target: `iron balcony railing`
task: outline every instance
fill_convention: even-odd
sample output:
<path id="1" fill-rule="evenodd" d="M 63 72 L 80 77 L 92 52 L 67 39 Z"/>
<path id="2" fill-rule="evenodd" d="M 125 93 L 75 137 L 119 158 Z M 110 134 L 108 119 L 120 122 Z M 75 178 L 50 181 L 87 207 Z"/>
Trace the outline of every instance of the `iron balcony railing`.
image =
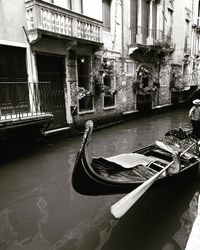
<path id="1" fill-rule="evenodd" d="M 98 43 L 102 43 L 102 22 L 97 20 L 58 6 L 44 1 L 38 0 L 25 0 L 26 15 L 28 35 L 31 43 L 38 31 L 42 32 L 47 33 L 52 36 L 62 35 L 69 39 L 74 38 L 83 39 L 90 42 Z"/>
<path id="2" fill-rule="evenodd" d="M 173 81 L 175 85 L 172 87 L 177 87 L 179 89 L 188 89 L 192 86 L 195 86 L 200 87 L 200 83 L 199 85 L 200 79 L 200 72 L 195 70 L 196 71 L 192 71 L 194 72 L 190 74 L 182 74 L 178 76 L 174 79 L 172 79 L 172 83 Z"/>
<path id="3" fill-rule="evenodd" d="M 130 41 L 130 45 L 138 44 L 150 46 L 148 45 L 159 45 L 164 48 L 166 48 L 175 49 L 175 45 L 172 41 L 171 35 L 170 34 L 172 33 L 171 29 L 168 35 L 167 34 L 166 36 L 162 30 L 143 28 L 145 27 L 136 26 L 138 27 L 132 27 L 130 30 L 131 36 L 130 34 L 131 39 Z"/>
<path id="4" fill-rule="evenodd" d="M 39 82 L 35 83 L 25 82 L 0 82 L 0 121 L 9 120 L 19 120 L 26 117 L 30 117 L 49 115 L 52 113 L 52 103 L 51 86 L 50 82 Z"/>
<path id="5" fill-rule="evenodd" d="M 183 87 L 192 86 L 197 86 L 199 85 L 200 77 L 200 72 L 199 72 L 195 70 L 193 73 L 189 74 L 183 74 L 181 78 Z"/>

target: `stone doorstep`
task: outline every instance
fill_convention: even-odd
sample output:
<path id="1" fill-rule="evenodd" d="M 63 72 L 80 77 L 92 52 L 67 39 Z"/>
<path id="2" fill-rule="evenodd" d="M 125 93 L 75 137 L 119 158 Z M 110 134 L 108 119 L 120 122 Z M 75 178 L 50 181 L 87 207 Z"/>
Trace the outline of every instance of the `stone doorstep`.
<path id="1" fill-rule="evenodd" d="M 161 109 L 161 108 L 170 107 L 173 105 L 171 104 L 162 104 L 164 105 L 159 105 L 152 107 L 152 110 Z"/>
<path id="2" fill-rule="evenodd" d="M 132 110 L 130 111 L 125 111 L 124 110 L 123 115 L 128 115 L 140 112 L 137 110 Z"/>

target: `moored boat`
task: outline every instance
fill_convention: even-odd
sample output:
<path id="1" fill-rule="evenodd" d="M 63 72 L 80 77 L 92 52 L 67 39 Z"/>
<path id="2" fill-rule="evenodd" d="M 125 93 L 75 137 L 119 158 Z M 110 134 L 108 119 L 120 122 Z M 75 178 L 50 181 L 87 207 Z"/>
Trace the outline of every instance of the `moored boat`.
<path id="1" fill-rule="evenodd" d="M 93 128 L 93 122 L 89 120 L 86 124 L 86 128 L 81 145 L 78 151 L 72 176 L 72 184 L 75 190 L 79 193 L 87 195 L 102 195 L 124 193 L 130 192 L 137 187 L 165 168 L 170 164 L 172 166 L 162 173 L 152 186 L 153 187 L 159 187 L 165 185 L 171 185 L 187 178 L 196 176 L 199 168 L 199 161 L 200 161 L 197 141 L 186 133 L 181 134 L 181 136 L 173 135 L 170 132 L 163 140 L 130 153 L 125 154 L 121 154 L 107 158 L 101 157 L 93 157 L 91 161 L 89 160 L 88 153 L 88 144 L 89 144 Z M 184 154 L 180 154 L 182 152 L 188 147 Z"/>

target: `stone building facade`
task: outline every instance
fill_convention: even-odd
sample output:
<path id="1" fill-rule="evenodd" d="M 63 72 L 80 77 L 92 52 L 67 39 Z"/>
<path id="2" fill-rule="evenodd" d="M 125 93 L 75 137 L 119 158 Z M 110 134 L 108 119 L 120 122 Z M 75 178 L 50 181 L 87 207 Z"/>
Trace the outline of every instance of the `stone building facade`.
<path id="1" fill-rule="evenodd" d="M 198 90 L 199 68 L 199 50 L 199 5 L 198 1 L 160 0 L 48 0 L 21 0 L 17 1 L 9 0 L 0 3 L 0 19 L 1 23 L 0 36 L 0 60 L 1 64 L 0 77 L 0 82 L 14 82 L 18 81 L 40 83 L 50 83 L 51 87 L 49 95 L 51 99 L 52 111 L 54 119 L 50 129 L 56 129 L 82 126 L 88 118 L 94 120 L 96 124 L 111 123 L 121 120 L 125 115 L 137 112 L 142 112 L 181 101 Z M 44 104 L 45 100 L 40 100 L 38 105 Z M 11 7 L 16 4 L 15 10 Z M 10 67 L 10 70 L 3 70 Z"/>

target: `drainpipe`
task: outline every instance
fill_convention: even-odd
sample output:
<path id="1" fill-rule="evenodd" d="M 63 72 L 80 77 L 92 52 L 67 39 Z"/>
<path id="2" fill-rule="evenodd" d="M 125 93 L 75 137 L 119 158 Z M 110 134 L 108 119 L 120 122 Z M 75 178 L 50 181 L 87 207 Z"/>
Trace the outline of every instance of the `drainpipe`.
<path id="1" fill-rule="evenodd" d="M 163 11 L 162 9 L 163 17 L 163 35 L 162 42 L 165 42 L 165 20 L 166 22 L 165 13 L 165 0 L 163 0 Z M 158 82 L 160 86 L 160 73 L 161 67 L 161 63 L 159 60 L 158 71 Z M 158 105 L 159 103 L 159 91 L 158 93 Z M 160 87 L 159 90 L 160 92 Z"/>
<path id="2" fill-rule="evenodd" d="M 124 53 L 125 55 L 124 50 L 124 2 L 125 1 L 121 0 L 121 12 L 122 30 L 121 28 L 122 34 L 121 33 L 122 37 L 122 45 L 121 43 L 122 49 L 122 72 L 126 71 L 125 70 L 125 57 Z"/>
<path id="3" fill-rule="evenodd" d="M 165 29 L 165 0 L 163 0 L 163 41 L 164 43 Z"/>
<path id="4" fill-rule="evenodd" d="M 31 112 L 36 112 L 36 109 L 38 109 L 38 107 L 36 107 L 36 103 L 34 101 L 34 97 L 35 99 L 36 95 L 34 87 L 34 82 L 38 82 L 38 78 L 36 70 L 36 66 L 34 50 L 33 49 L 29 38 L 26 30 L 24 26 L 22 26 L 23 30 L 27 40 L 28 44 L 27 51 L 26 50 L 27 61 L 28 79 L 29 85 L 28 83 L 29 89 L 29 99 L 31 110 Z"/>

